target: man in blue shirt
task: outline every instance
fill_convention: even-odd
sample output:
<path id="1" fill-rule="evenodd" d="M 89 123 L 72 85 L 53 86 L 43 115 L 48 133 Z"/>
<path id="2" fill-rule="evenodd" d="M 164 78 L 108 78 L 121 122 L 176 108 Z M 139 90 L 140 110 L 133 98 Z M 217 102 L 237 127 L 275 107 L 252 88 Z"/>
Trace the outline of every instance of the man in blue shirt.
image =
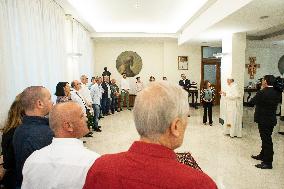
<path id="1" fill-rule="evenodd" d="M 41 86 L 32 86 L 27 88 L 23 91 L 22 96 L 21 102 L 23 107 L 25 111 L 25 115 L 23 118 L 22 123 L 16 130 L 13 137 L 13 143 L 15 155 L 16 163 L 16 187 L 20 189 L 22 182 L 22 169 L 24 164 L 26 160 L 33 152 L 42 148 L 48 145 L 52 142 L 53 134 L 52 130 L 50 129 L 48 119 L 44 116 L 47 116 L 53 105 L 50 92 L 45 88 Z"/>

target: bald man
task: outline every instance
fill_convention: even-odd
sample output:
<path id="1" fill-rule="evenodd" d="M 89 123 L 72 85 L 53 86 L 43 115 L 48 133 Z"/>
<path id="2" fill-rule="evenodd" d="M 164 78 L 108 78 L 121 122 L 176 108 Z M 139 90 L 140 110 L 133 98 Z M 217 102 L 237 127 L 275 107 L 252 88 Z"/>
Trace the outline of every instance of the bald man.
<path id="1" fill-rule="evenodd" d="M 23 170 L 23 180 L 22 189 L 37 189 L 41 188 L 48 189 L 78 189 L 83 187 L 87 172 L 92 164 L 99 156 L 98 154 L 85 148 L 82 141 L 78 139 L 82 137 L 88 133 L 88 130 L 86 122 L 87 120 L 84 113 L 81 108 L 80 105 L 74 102 L 59 103 L 51 110 L 49 119 L 50 127 L 53 131 L 55 136 L 50 145 L 35 152 L 26 160 Z"/>

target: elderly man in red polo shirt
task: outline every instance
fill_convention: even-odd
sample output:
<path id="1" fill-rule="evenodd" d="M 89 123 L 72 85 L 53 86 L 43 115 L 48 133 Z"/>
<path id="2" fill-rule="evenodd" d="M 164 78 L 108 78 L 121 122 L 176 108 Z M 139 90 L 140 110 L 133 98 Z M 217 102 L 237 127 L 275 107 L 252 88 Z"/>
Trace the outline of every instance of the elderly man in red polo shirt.
<path id="1" fill-rule="evenodd" d="M 184 136 L 185 130 L 187 126 L 189 110 L 187 98 L 187 93 L 180 86 L 163 81 L 161 82 L 154 82 L 140 92 L 136 96 L 133 114 L 136 128 L 140 136 L 140 140 L 134 142 L 128 151 L 116 154 L 105 155 L 97 159 L 88 172 L 84 187 L 84 189 L 93 189 L 97 188 L 104 189 L 120 189 L 124 188 L 137 189 L 152 189 L 165 188 L 170 189 L 174 188 L 201 189 L 216 189 L 217 187 L 213 180 L 209 176 L 202 172 L 180 163 L 177 160 L 174 150 L 182 144 Z"/>

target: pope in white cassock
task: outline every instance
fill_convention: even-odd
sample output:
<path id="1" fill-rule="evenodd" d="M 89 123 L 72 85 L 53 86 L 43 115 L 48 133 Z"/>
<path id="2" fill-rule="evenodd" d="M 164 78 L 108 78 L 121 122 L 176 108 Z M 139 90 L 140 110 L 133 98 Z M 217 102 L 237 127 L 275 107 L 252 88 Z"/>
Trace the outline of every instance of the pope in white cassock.
<path id="1" fill-rule="evenodd" d="M 226 90 L 220 92 L 224 99 L 224 111 L 225 109 L 224 125 L 225 129 L 224 134 L 228 134 L 232 137 L 242 137 L 242 96 L 239 90 L 237 84 L 233 82 L 235 81 L 232 79 L 227 79 L 227 82 L 228 86 Z"/>

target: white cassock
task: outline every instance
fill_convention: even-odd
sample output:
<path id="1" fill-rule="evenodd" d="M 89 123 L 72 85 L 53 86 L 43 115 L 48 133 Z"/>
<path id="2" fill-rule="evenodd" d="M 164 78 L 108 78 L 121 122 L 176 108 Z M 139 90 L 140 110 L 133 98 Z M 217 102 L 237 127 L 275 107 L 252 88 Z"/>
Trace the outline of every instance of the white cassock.
<path id="1" fill-rule="evenodd" d="M 232 137 L 242 137 L 242 99 L 241 94 L 239 91 L 237 84 L 233 83 L 230 84 L 225 92 L 227 96 L 223 96 L 225 104 L 225 110 L 224 127 L 225 129 L 224 134 L 228 134 Z"/>

